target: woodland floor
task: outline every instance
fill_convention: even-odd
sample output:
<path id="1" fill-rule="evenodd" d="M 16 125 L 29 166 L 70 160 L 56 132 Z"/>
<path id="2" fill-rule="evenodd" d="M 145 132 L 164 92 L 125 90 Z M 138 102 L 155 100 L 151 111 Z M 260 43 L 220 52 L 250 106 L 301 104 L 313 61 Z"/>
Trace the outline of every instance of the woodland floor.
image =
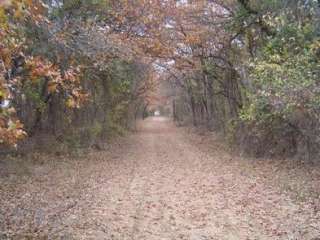
<path id="1" fill-rule="evenodd" d="M 27 159 L 0 160 L 0 239 L 57 239 L 174 240 L 178 239 L 193 240 L 227 240 L 238 239 L 242 240 L 267 239 L 310 240 L 320 236 L 320 168 L 290 160 L 247 159 L 235 156 L 229 153 L 216 137 L 211 134 L 201 135 L 189 130 L 175 127 L 168 119 L 158 117 L 145 120 L 137 132 L 112 144 L 107 150 L 94 152 L 78 157 L 45 157 L 35 154 Z"/>

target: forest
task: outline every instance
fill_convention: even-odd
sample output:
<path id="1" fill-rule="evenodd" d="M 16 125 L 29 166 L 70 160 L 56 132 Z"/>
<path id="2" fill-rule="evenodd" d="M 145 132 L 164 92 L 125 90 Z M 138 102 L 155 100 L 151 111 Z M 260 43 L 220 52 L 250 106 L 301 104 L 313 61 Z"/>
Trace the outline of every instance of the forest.
<path id="1" fill-rule="evenodd" d="M 0 239 L 261 239 L 320 239 L 320 230 L 320 10 L 320 0 L 0 0 Z M 214 182 L 218 192 L 222 192 L 246 213 L 237 221 L 238 210 L 229 206 L 231 213 L 222 211 L 219 216 L 208 210 L 201 215 L 201 206 L 195 214 L 209 226 L 213 219 L 220 219 L 216 225 L 200 233 L 193 229 L 199 223 L 188 222 L 190 228 L 177 224 L 181 209 L 172 208 L 169 216 L 161 204 L 162 195 L 156 191 L 156 185 L 170 196 L 167 205 L 174 204 L 179 198 L 188 203 L 196 198 L 193 193 L 193 178 L 198 179 L 207 193 L 198 192 L 203 206 L 209 198 L 209 182 Z M 153 217 L 161 218 L 150 236 L 144 231 L 151 225 L 143 215 L 145 209 L 152 208 L 160 203 Z M 135 209 L 133 225 L 109 217 L 123 209 Z M 108 198 L 108 206 L 98 208 L 98 200 L 81 200 L 86 193 L 100 199 Z M 105 214 L 96 214 L 99 227 L 88 224 L 95 212 L 101 210 Z M 171 197 L 169 187 L 178 185 L 188 193 L 182 194 L 178 186 Z M 125 203 L 114 204 L 108 196 L 117 196 Z M 244 182 L 234 190 L 229 188 L 238 185 L 231 175 Z M 217 205 L 226 197 L 218 196 L 212 201 Z M 100 186 L 105 190 L 97 194 L 92 186 Z M 82 222 L 75 223 L 70 216 L 80 216 Z M 71 203 L 65 207 L 67 191 L 74 195 L 67 198 Z M 276 212 L 270 212 L 269 195 Z M 262 209 L 268 213 L 269 220 L 263 219 Z M 124 186 L 130 186 L 126 193 L 120 191 Z M 176 230 L 168 230 L 174 221 Z M 261 197 L 263 206 L 255 205 Z M 70 227 L 67 234 L 61 225 Z M 166 178 L 161 174 L 166 171 L 170 175 Z M 207 161 L 201 160 L 205 151 Z M 255 197 L 247 198 L 253 190 Z M 157 200 L 147 199 L 155 194 Z M 215 163 L 212 175 L 208 172 Z M 259 220 L 255 208 L 259 208 Z M 61 192 L 58 188 L 70 189 Z M 180 177 L 187 174 L 186 179 Z"/>
<path id="2" fill-rule="evenodd" d="M 150 105 L 172 104 L 172 116 L 179 123 L 205 127 L 210 131 L 221 130 L 229 144 L 241 147 L 243 151 L 256 156 L 272 155 L 299 156 L 313 160 L 319 156 L 319 47 L 319 3 L 315 1 L 190 1 L 84 1 L 78 0 L 56 1 L 7 1 L 1 3 L 1 79 L 0 92 L 1 110 L 0 139 L 2 145 L 17 146 L 22 142 L 31 142 L 33 137 L 44 135 L 52 141 L 62 142 L 73 147 L 84 145 L 92 145 L 95 141 L 132 126 L 137 117 L 145 113 Z M 159 97 L 154 92 L 161 82 L 165 82 L 168 92 Z"/>

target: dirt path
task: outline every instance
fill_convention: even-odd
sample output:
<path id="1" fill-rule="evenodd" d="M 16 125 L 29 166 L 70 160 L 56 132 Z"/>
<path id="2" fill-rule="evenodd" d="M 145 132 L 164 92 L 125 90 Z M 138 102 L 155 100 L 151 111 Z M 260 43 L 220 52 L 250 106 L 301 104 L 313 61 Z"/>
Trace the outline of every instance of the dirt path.
<path id="1" fill-rule="evenodd" d="M 130 136 L 126 143 L 111 152 L 92 153 L 88 159 L 74 162 L 58 169 L 56 165 L 49 167 L 45 165 L 33 166 L 23 182 L 16 180 L 14 190 L 9 187 L 15 176 L 0 178 L 1 190 L 7 195 L 0 198 L 1 209 L 0 214 L 0 230 L 3 234 L 3 239 L 22 239 L 22 236 L 43 236 L 43 239 L 68 239 L 167 240 L 183 239 L 190 240 L 274 239 L 307 240 L 320 236 L 320 209 L 316 198 L 295 201 L 289 194 L 274 186 L 266 176 L 265 172 L 267 165 L 251 171 L 245 171 L 240 160 L 234 161 L 229 154 L 214 143 L 207 150 L 200 147 L 200 141 L 190 140 L 186 134 L 164 118 L 154 118 L 145 120 L 139 132 Z M 313 184 L 319 184 L 318 178 Z"/>

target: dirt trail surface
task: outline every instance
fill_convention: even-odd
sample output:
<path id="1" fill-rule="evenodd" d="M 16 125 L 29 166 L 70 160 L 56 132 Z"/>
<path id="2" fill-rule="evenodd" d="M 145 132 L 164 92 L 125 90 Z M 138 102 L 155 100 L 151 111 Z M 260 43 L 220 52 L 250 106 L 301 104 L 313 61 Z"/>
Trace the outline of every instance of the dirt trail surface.
<path id="1" fill-rule="evenodd" d="M 153 240 L 200 240 L 267 239 L 310 240 L 320 236 L 319 169 L 294 166 L 289 166 L 285 163 L 278 165 L 271 161 L 244 160 L 230 155 L 217 140 L 197 135 L 175 127 L 168 119 L 158 117 L 145 120 L 137 133 L 133 134 L 118 144 L 113 144 L 109 150 L 91 153 L 81 158 L 32 159 L 31 163 L 16 160 L 0 162 L 0 239 L 78 239 Z M 309 195 L 304 195 L 303 188 Z"/>

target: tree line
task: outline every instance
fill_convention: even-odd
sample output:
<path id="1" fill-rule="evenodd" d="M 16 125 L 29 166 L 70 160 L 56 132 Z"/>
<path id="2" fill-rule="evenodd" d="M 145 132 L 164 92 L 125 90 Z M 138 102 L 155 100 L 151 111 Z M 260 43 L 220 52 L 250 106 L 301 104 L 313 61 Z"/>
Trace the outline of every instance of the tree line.
<path id="1" fill-rule="evenodd" d="M 125 129 L 134 127 L 133 122 L 144 105 L 144 98 L 153 86 L 153 71 L 148 62 L 140 58 L 134 52 L 136 48 L 129 43 L 130 39 L 119 29 L 127 27 L 120 25 L 124 19 L 117 15 L 117 4 L 103 1 L 44 1 L 14 0 L 0 2 L 0 101 L 1 105 L 0 114 L 0 143 L 5 149 L 9 147 L 27 144 L 34 138 L 49 137 L 53 141 L 63 142 L 72 146 L 85 146 L 95 144 L 96 140 L 103 139 L 121 133 Z M 38 141 L 40 148 L 48 142 Z M 126 38 L 126 43 L 121 42 Z"/>
<path id="2" fill-rule="evenodd" d="M 243 151 L 255 156 L 292 156 L 299 155 L 308 159 L 316 159 L 319 153 L 319 52 L 319 17 L 320 10 L 318 1 L 290 0 L 273 1 L 269 0 L 239 0 L 237 1 L 189 1 L 179 6 L 168 28 L 170 39 L 176 43 L 173 53 L 175 54 L 174 62 L 161 63 L 168 73 L 167 77 L 171 80 L 176 92 L 174 102 L 174 118 L 180 122 L 189 122 L 196 126 L 203 126 L 210 130 L 222 131 L 227 141 L 233 146 L 240 146 Z"/>

